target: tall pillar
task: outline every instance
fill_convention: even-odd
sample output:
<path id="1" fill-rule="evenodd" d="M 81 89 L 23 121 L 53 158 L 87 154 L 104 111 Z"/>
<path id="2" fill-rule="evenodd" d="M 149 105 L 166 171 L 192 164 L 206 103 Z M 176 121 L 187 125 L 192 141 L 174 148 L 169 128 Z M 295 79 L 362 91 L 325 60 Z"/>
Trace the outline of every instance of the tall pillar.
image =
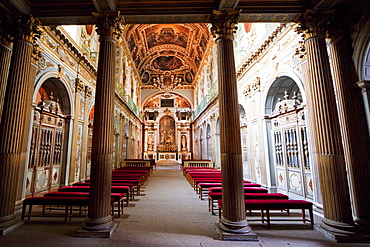
<path id="1" fill-rule="evenodd" d="M 119 30 L 120 20 L 116 12 L 112 13 L 100 13 L 94 14 L 97 22 L 97 31 L 99 35 L 100 46 L 99 53 L 98 70 L 96 86 L 95 105 L 91 163 L 90 186 L 90 195 L 88 216 L 83 225 L 83 230 L 77 232 L 76 236 L 93 237 L 110 237 L 116 226 L 111 214 L 111 182 L 113 162 L 114 121 L 114 106 L 115 76 L 114 72 L 115 66 L 115 54 L 117 43 L 116 38 L 119 34 Z"/>
<path id="2" fill-rule="evenodd" d="M 39 24 L 34 18 L 27 16 L 22 16 L 15 20 L 14 25 L 8 25 L 14 39 L 13 50 L 11 60 L 4 101 L 3 110 L 0 126 L 0 190 L 7 193 L 0 193 L 0 229 L 4 232 L 16 223 L 15 214 L 15 206 L 19 174 L 21 163 L 23 147 L 22 142 L 27 139 L 24 137 L 25 131 L 25 123 L 29 122 L 31 99 L 28 94 L 32 91 L 33 85 L 30 81 L 31 56 L 33 49 L 33 43 L 40 33 Z"/>
<path id="3" fill-rule="evenodd" d="M 10 36 L 4 29 L 7 24 L 4 16 L 0 16 L 0 118 L 1 118 L 6 86 L 11 58 L 12 48 L 12 44 Z"/>
<path id="4" fill-rule="evenodd" d="M 237 85 L 233 43 L 235 27 L 239 18 L 239 10 L 232 10 L 230 11 L 214 11 L 212 18 L 212 26 L 211 31 L 216 39 L 217 47 L 218 76 L 219 90 L 219 109 L 220 131 L 221 159 L 222 181 L 223 187 L 222 191 L 223 205 L 222 216 L 217 228 L 223 240 L 257 240 L 257 236 L 253 234 L 250 227 L 247 222 L 244 201 L 243 171 L 242 162 L 242 154 L 240 130 L 240 126 Z"/>
<path id="5" fill-rule="evenodd" d="M 327 21 L 327 13 L 322 13 L 314 12 L 309 10 L 305 14 L 302 19 L 300 28 L 297 30 L 304 33 L 305 43 L 307 54 L 307 60 L 309 80 L 305 82 L 305 86 L 308 96 L 307 108 L 310 125 L 310 138 L 312 141 L 312 150 L 313 160 L 317 161 L 317 164 L 323 200 L 324 216 L 322 227 L 330 238 L 338 241 L 347 240 L 355 235 L 356 229 L 353 222 L 346 168 L 337 109 L 336 102 L 327 49 L 326 45 L 325 32 Z"/>
<path id="6" fill-rule="evenodd" d="M 72 128 L 73 135 L 72 136 L 72 147 L 76 147 L 78 142 L 78 134 L 79 136 L 78 130 L 80 122 L 81 104 L 81 96 L 84 92 L 85 86 L 82 80 L 79 79 L 77 73 L 77 77 L 75 81 L 75 85 L 74 106 L 74 112 L 75 112 L 73 125 Z M 74 149 L 71 154 L 70 163 L 69 179 L 68 180 L 70 184 L 75 182 L 79 182 L 79 179 L 81 175 L 81 161 L 78 164 L 77 160 L 81 160 L 81 159 L 81 157 L 75 157 L 80 154 L 82 150 L 78 150 Z"/>
<path id="7" fill-rule="evenodd" d="M 341 19 L 334 22 L 335 24 L 329 31 L 331 44 L 330 47 L 330 54 L 332 63 L 334 83 L 338 103 L 339 117 L 342 135 L 345 159 L 348 171 L 355 218 L 355 222 L 370 232 L 370 196 L 369 192 L 370 184 L 370 154 L 369 149 L 370 145 L 370 141 L 365 110 L 360 88 L 355 84 L 358 80 L 352 58 L 352 51 L 349 31 L 346 28 L 346 22 L 341 20 L 345 20 L 344 14 L 340 14 Z"/>

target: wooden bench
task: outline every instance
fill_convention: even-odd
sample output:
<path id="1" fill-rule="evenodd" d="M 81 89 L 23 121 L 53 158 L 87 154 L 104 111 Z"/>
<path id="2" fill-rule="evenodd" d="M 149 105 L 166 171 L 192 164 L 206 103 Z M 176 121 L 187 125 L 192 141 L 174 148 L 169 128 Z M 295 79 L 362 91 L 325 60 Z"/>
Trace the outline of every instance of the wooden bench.
<path id="1" fill-rule="evenodd" d="M 123 212 L 124 202 L 125 202 L 127 207 L 128 205 L 128 199 L 127 194 L 123 193 L 111 193 L 111 197 L 117 205 L 117 215 L 119 219 L 120 217 L 121 212 Z M 87 192 L 49 192 L 45 194 L 44 193 L 44 197 L 89 197 L 89 193 Z M 114 203 L 112 206 L 112 214 L 113 216 L 115 211 L 114 207 Z M 125 201 L 125 197 L 126 198 L 126 202 Z"/>
<path id="2" fill-rule="evenodd" d="M 67 222 L 67 218 L 72 215 L 73 206 L 88 206 L 88 202 L 89 198 L 87 197 L 70 197 L 66 198 L 62 197 L 31 197 L 23 200 L 23 204 L 22 211 L 21 220 L 24 220 L 24 217 L 28 217 L 29 220 L 31 216 L 34 217 L 48 217 L 55 216 L 53 217 L 59 216 L 61 215 L 45 215 L 45 206 L 48 205 L 53 205 L 64 206 L 64 211 L 65 209 L 64 215 L 65 223 Z M 43 206 L 41 215 L 31 215 L 33 205 L 39 205 Z M 27 205 L 29 206 L 28 214 L 27 215 L 25 214 Z M 68 213 L 70 210 L 70 216 Z M 80 209 L 80 213 L 81 215 L 81 211 Z"/>
<path id="3" fill-rule="evenodd" d="M 245 200 L 245 210 L 261 210 L 261 219 L 263 224 L 265 220 L 264 215 L 264 211 L 266 211 L 266 221 L 269 228 L 271 220 L 270 215 L 270 210 L 281 210 L 302 209 L 302 219 L 303 223 L 309 220 L 311 224 L 311 228 L 313 228 L 314 222 L 312 206 L 312 203 L 307 201 L 301 200 Z M 218 200 L 219 213 L 219 217 L 221 217 L 222 207 L 222 199 Z M 310 220 L 306 219 L 305 214 L 306 208 L 309 212 Z M 289 219 L 284 218 L 283 221 L 289 221 Z"/>
<path id="4" fill-rule="evenodd" d="M 255 199 L 263 200 L 270 199 L 282 199 L 286 200 L 290 198 L 286 195 L 281 193 L 267 193 L 267 190 L 262 193 L 261 193 L 256 190 L 252 190 L 249 192 L 245 192 L 244 195 L 244 199 L 250 199 L 248 200 Z M 214 204 L 218 202 L 219 199 L 222 199 L 222 192 L 212 192 L 212 191 L 208 193 L 209 211 L 210 212 L 214 215 L 215 215 L 214 211 L 215 207 Z"/>
<path id="5" fill-rule="evenodd" d="M 222 183 L 212 182 L 208 182 L 204 183 L 202 182 L 197 185 L 197 187 L 196 191 L 199 195 L 199 197 L 202 201 L 203 199 L 203 190 L 205 189 L 209 190 L 208 189 L 212 187 L 217 187 L 222 186 Z M 246 187 L 250 187 L 257 188 L 262 186 L 259 184 L 247 182 L 244 183 L 244 188 Z"/>

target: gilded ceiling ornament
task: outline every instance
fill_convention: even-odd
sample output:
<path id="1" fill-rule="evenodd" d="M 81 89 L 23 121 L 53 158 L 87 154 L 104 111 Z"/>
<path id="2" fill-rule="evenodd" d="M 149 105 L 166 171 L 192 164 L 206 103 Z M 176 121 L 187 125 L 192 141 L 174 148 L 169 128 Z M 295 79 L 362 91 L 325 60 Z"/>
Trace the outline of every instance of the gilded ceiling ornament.
<path id="1" fill-rule="evenodd" d="M 242 10 L 221 11 L 214 10 L 211 19 L 212 26 L 211 29 L 212 34 L 214 38 L 218 38 L 222 36 L 233 36 L 237 28 L 237 24 L 240 16 L 240 11 Z"/>

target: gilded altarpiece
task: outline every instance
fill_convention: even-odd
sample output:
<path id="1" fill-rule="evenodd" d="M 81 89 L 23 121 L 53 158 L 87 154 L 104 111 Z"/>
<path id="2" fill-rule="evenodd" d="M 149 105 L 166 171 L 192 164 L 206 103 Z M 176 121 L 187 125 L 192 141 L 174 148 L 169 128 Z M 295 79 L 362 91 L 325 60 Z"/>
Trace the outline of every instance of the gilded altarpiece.
<path id="1" fill-rule="evenodd" d="M 274 158 L 276 173 L 277 188 L 282 192 L 287 192 L 292 197 L 296 196 L 313 199 L 313 186 L 309 154 L 306 125 L 305 120 L 305 114 L 304 107 L 300 105 L 297 101 L 288 99 L 277 103 L 274 111 L 271 116 L 272 140 L 274 147 Z"/>

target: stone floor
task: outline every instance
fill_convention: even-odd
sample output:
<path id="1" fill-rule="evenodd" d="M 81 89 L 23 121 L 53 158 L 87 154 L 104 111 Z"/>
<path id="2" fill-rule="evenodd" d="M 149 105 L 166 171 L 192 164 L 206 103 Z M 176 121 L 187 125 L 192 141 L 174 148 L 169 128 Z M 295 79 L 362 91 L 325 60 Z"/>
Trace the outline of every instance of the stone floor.
<path id="1" fill-rule="evenodd" d="M 258 221 L 250 221 L 250 225 L 260 241 L 255 242 L 237 241 L 220 241 L 215 226 L 218 221 L 218 216 L 212 216 L 208 211 L 208 202 L 200 200 L 194 191 L 184 178 L 181 171 L 176 165 L 166 166 L 166 164 L 160 164 L 142 188 L 141 195 L 136 197 L 124 210 L 124 215 L 119 218 L 114 218 L 118 225 L 110 238 L 83 238 L 74 236 L 77 230 L 81 229 L 85 217 L 74 217 L 64 225 L 63 218 L 33 218 L 24 221 L 22 225 L 4 236 L 0 237 L 0 247 L 26 247 L 33 246 L 37 247 L 56 246 L 107 246 L 111 247 L 116 246 L 140 247 L 153 246 L 178 246 L 221 247 L 242 246 L 269 247 L 292 246 L 302 247 L 331 246 L 370 246 L 370 244 L 338 244 L 328 239 L 321 233 L 310 228 L 309 223 L 298 222 L 273 222 L 270 228 Z"/>

